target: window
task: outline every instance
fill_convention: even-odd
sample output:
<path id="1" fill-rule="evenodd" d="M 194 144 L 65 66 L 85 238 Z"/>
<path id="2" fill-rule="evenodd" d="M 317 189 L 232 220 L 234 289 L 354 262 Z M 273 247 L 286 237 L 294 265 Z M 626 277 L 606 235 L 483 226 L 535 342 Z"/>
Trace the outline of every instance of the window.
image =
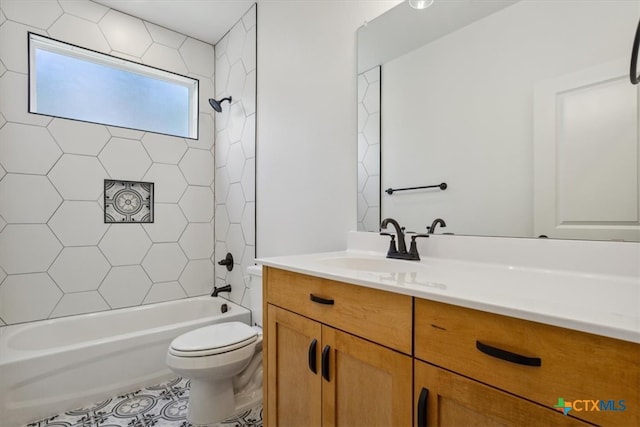
<path id="1" fill-rule="evenodd" d="M 198 138 L 198 80 L 82 48 L 45 37 L 29 33 L 29 112 L 39 114 L 153 132 L 194 139 Z"/>

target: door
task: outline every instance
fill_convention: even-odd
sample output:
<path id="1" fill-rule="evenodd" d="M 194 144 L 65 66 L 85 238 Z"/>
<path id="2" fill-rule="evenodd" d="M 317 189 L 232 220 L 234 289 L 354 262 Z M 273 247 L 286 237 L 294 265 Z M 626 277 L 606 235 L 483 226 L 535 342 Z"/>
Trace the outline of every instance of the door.
<path id="1" fill-rule="evenodd" d="M 629 83 L 627 60 L 621 60 L 602 64 L 536 83 L 534 104 L 534 234 L 557 238 L 640 240 L 640 163 L 638 87 Z"/>
<path id="2" fill-rule="evenodd" d="M 267 392 L 265 397 L 267 412 L 267 425 L 274 427 L 320 426 L 322 422 L 320 367 L 321 324 L 304 317 L 268 304 L 267 343 L 268 360 L 267 365 Z"/>
<path id="3" fill-rule="evenodd" d="M 584 426 L 588 424 L 559 412 L 525 400 L 475 381 L 423 362 L 415 361 L 415 378 L 414 401 L 416 405 L 416 413 L 415 422 L 417 427 L 434 426 L 444 427 L 449 426 L 481 426 L 485 427 L 502 426 Z"/>
<path id="4" fill-rule="evenodd" d="M 322 326 L 322 364 L 323 425 L 328 426 L 370 427 L 379 426 L 412 426 L 412 358 L 408 356 L 327 326 Z"/>

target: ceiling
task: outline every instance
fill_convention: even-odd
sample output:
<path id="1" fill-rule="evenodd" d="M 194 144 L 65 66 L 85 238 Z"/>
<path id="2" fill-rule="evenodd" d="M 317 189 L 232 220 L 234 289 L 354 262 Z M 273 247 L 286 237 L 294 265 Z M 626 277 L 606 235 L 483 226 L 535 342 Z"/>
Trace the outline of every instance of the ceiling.
<path id="1" fill-rule="evenodd" d="M 216 44 L 233 26 L 255 2 L 255 0 L 94 0 L 95 2 L 125 13 L 189 36 L 211 44 Z"/>

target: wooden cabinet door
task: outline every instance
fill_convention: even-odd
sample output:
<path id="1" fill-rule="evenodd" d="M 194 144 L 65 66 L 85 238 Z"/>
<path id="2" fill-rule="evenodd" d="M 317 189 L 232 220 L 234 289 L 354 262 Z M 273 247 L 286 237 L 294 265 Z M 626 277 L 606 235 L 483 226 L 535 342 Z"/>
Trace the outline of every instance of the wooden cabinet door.
<path id="1" fill-rule="evenodd" d="M 272 305 L 268 305 L 267 328 L 267 386 L 265 400 L 267 412 L 267 425 L 274 427 L 297 427 L 304 426 L 314 427 L 322 425 L 322 415 L 320 370 L 321 324 L 304 317 Z M 317 373 L 312 372 L 313 367 Z"/>
<path id="2" fill-rule="evenodd" d="M 323 426 L 330 426 L 367 427 L 382 426 L 412 426 L 412 358 L 408 356 L 327 326 L 322 326 L 322 364 Z"/>
<path id="3" fill-rule="evenodd" d="M 586 426 L 590 425 L 579 420 L 488 386 L 426 363 L 415 361 L 414 399 L 416 411 L 415 422 L 417 427 L 476 426 L 491 427 L 515 426 L 519 427 L 530 426 Z"/>

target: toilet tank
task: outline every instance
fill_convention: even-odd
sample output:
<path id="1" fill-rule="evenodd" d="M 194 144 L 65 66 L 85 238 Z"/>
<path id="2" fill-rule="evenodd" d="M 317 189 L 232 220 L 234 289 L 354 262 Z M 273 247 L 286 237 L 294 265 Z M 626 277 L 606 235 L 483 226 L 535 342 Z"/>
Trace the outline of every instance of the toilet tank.
<path id="1" fill-rule="evenodd" d="M 248 293 L 245 294 L 245 300 L 243 305 L 251 310 L 252 316 L 252 325 L 257 325 L 262 327 L 262 318 L 263 314 L 262 305 L 263 300 L 262 295 L 262 266 L 258 265 L 254 265 L 247 268 L 248 282 Z"/>

